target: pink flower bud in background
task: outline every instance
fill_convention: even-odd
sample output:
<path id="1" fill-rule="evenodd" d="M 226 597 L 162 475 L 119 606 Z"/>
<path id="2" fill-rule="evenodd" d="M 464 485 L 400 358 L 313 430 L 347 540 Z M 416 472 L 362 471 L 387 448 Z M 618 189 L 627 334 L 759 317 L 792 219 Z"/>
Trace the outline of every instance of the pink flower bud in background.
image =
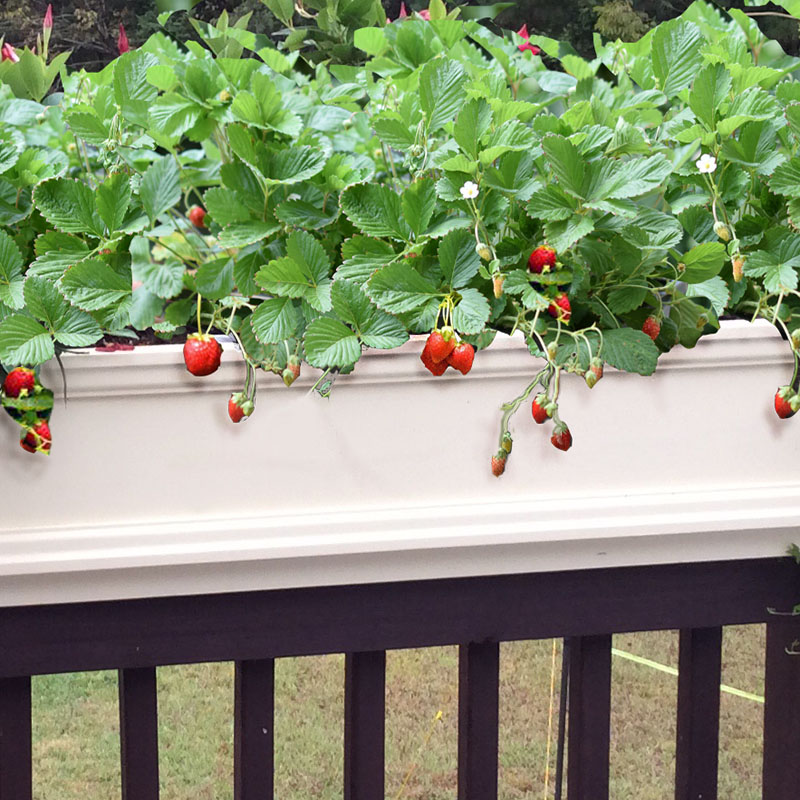
<path id="1" fill-rule="evenodd" d="M 48 4 L 45 15 L 43 21 L 43 28 L 46 30 L 52 29 L 53 25 L 53 18 L 52 5 Z"/>
<path id="2" fill-rule="evenodd" d="M 17 62 L 20 60 L 13 46 L 5 42 L 0 50 L 0 61 L 6 61 Z"/>
<path id="3" fill-rule="evenodd" d="M 405 5 L 404 2 L 401 2 L 400 10 L 399 12 L 398 19 L 403 19 L 407 17 L 408 13 Z"/>
<path id="4" fill-rule="evenodd" d="M 128 39 L 123 24 L 119 24 L 119 33 L 117 45 L 119 54 L 121 55 L 126 52 L 130 51 L 130 47 Z"/>
<path id="5" fill-rule="evenodd" d="M 426 9 L 424 9 L 416 13 L 424 20 L 430 21 L 430 11 Z"/>

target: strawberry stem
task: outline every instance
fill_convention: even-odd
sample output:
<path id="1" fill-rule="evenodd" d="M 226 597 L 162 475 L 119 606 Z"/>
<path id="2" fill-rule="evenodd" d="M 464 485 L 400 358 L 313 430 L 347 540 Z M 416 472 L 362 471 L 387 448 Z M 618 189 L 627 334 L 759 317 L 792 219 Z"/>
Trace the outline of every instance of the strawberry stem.
<path id="1" fill-rule="evenodd" d="M 501 449 L 505 435 L 509 433 L 509 423 L 511 418 L 517 411 L 522 403 L 528 399 L 536 387 L 541 383 L 546 392 L 548 390 L 550 377 L 552 373 L 552 366 L 549 364 L 538 372 L 532 381 L 518 397 L 511 401 L 503 404 L 500 408 L 503 412 L 501 419 L 500 434 L 499 440 Z"/>

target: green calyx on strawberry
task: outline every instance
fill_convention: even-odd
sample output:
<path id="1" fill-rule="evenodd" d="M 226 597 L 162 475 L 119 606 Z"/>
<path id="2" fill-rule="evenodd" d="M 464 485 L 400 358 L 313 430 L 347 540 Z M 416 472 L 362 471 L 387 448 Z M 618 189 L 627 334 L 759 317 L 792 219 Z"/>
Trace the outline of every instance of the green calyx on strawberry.
<path id="1" fill-rule="evenodd" d="M 292 356 L 288 359 L 286 368 L 282 371 L 282 379 L 287 387 L 291 386 L 297 378 L 299 378 L 301 370 L 299 358 L 298 360 L 297 356 Z"/>
<path id="2" fill-rule="evenodd" d="M 533 399 L 531 409 L 533 418 L 537 424 L 543 424 L 549 417 L 546 408 L 548 404 L 548 398 L 546 394 L 539 394 Z"/>
<path id="3" fill-rule="evenodd" d="M 447 358 L 447 364 L 458 371 L 465 375 L 471 370 L 473 364 L 475 352 L 474 348 L 471 344 L 464 342 L 460 342 L 452 351 Z"/>
<path id="4" fill-rule="evenodd" d="M 233 423 L 238 423 L 244 418 L 248 417 L 254 412 L 254 403 L 243 392 L 232 393 L 228 401 L 228 414 Z"/>
<path id="5" fill-rule="evenodd" d="M 567 425 L 560 421 L 554 428 L 551 438 L 551 444 L 559 450 L 566 451 L 572 446 L 572 437 Z"/>
<path id="6" fill-rule="evenodd" d="M 211 374 L 219 368 L 222 351 L 222 347 L 213 336 L 207 334 L 195 333 L 188 336 L 183 349 L 183 354 L 186 367 L 189 372 L 196 376 L 206 376 Z"/>
<path id="7" fill-rule="evenodd" d="M 776 392 L 774 400 L 774 406 L 777 416 L 782 419 L 788 418 L 794 415 L 800 407 L 800 397 L 791 386 L 784 386 L 779 388 Z"/>
<path id="8" fill-rule="evenodd" d="M 529 270 L 534 273 L 539 274 L 548 272 L 556 265 L 556 252 L 553 248 L 543 245 L 535 248 L 530 255 L 528 261 Z"/>
<path id="9" fill-rule="evenodd" d="M 10 398 L 26 397 L 34 391 L 35 385 L 35 375 L 33 370 L 23 367 L 16 367 L 8 373 L 3 384 L 3 391 L 6 396 Z"/>
<path id="10" fill-rule="evenodd" d="M 39 452 L 49 455 L 52 441 L 50 429 L 46 420 L 37 420 L 32 427 L 26 429 L 26 432 L 20 442 L 21 447 L 28 452 Z"/>
<path id="11" fill-rule="evenodd" d="M 642 326 L 641 330 L 653 340 L 657 339 L 660 333 L 661 325 L 657 317 L 651 315 L 647 317 Z"/>
<path id="12" fill-rule="evenodd" d="M 554 298 L 548 307 L 548 313 L 553 317 L 559 319 L 564 323 L 568 322 L 571 316 L 571 305 L 568 297 L 565 292 L 559 292 Z"/>
<path id="13" fill-rule="evenodd" d="M 507 459 L 507 452 L 501 448 L 491 459 L 491 469 L 492 473 L 495 477 L 499 477 L 504 473 Z"/>

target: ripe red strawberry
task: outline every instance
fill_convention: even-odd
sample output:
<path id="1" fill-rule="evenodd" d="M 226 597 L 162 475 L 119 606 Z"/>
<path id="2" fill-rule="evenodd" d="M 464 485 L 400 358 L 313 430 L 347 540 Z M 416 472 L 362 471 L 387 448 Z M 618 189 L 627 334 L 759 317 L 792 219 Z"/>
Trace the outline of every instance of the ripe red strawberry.
<path id="1" fill-rule="evenodd" d="M 571 305 L 568 297 L 566 293 L 560 292 L 549 305 L 548 309 L 548 313 L 555 318 L 560 318 L 564 323 L 568 322 L 571 316 Z"/>
<path id="2" fill-rule="evenodd" d="M 3 384 L 3 390 L 6 396 L 11 398 L 24 397 L 33 391 L 35 386 L 35 376 L 33 370 L 23 367 L 16 367 L 9 372 Z"/>
<path id="3" fill-rule="evenodd" d="M 661 326 L 659 320 L 652 315 L 647 317 L 642 326 L 642 331 L 653 340 L 657 339 L 660 333 Z"/>
<path id="4" fill-rule="evenodd" d="M 453 350 L 447 358 L 447 364 L 465 375 L 471 370 L 473 364 L 475 352 L 473 346 L 465 342 L 460 342 Z"/>
<path id="5" fill-rule="evenodd" d="M 434 329 L 429 336 L 426 345 L 431 359 L 435 364 L 446 360 L 455 348 L 457 344 L 455 337 L 451 334 L 446 338 L 444 333 Z"/>
<path id="6" fill-rule="evenodd" d="M 22 439 L 20 443 L 22 448 L 28 452 L 42 452 L 48 455 L 51 447 L 52 439 L 48 423 L 44 419 L 36 422 L 32 428 L 27 430 L 26 434 Z"/>
<path id="7" fill-rule="evenodd" d="M 188 212 L 188 217 L 190 221 L 195 227 L 200 228 L 205 227 L 205 223 L 206 211 L 200 206 L 195 205 L 190 208 Z"/>
<path id="8" fill-rule="evenodd" d="M 552 248 L 548 246 L 537 246 L 530 255 L 528 261 L 529 270 L 537 274 L 545 272 L 549 272 L 556 262 L 556 251 Z"/>
<path id="9" fill-rule="evenodd" d="M 192 374 L 198 376 L 205 376 L 213 373 L 219 368 L 222 351 L 222 347 L 211 335 L 195 333 L 189 335 L 183 349 L 183 354 L 187 370 Z"/>
<path id="10" fill-rule="evenodd" d="M 776 392 L 774 402 L 775 411 L 779 418 L 784 419 L 788 418 L 794 415 L 800 406 L 800 398 L 793 390 L 791 386 L 782 386 Z"/>
<path id="11" fill-rule="evenodd" d="M 446 360 L 438 363 L 434 362 L 430 353 L 430 336 L 429 339 L 422 351 L 420 358 L 425 367 L 435 376 L 441 376 L 447 369 L 449 365 Z"/>
<path id="12" fill-rule="evenodd" d="M 492 456 L 491 461 L 491 466 L 492 474 L 496 477 L 500 477 L 504 472 L 507 459 L 507 453 L 503 450 L 499 450 L 497 454 Z"/>
<path id="13" fill-rule="evenodd" d="M 546 394 L 538 394 L 532 402 L 532 414 L 533 418 L 537 424 L 542 424 L 549 418 L 545 408 L 548 401 Z"/>
<path id="14" fill-rule="evenodd" d="M 228 402 L 228 413 L 231 420 L 235 423 L 240 422 L 243 418 L 248 417 L 254 412 L 254 405 L 252 401 L 248 399 L 242 391 L 231 395 Z"/>
<path id="15" fill-rule="evenodd" d="M 567 426 L 563 423 L 559 423 L 554 429 L 551 439 L 553 446 L 563 451 L 567 451 L 572 446 L 572 439 L 571 434 Z"/>

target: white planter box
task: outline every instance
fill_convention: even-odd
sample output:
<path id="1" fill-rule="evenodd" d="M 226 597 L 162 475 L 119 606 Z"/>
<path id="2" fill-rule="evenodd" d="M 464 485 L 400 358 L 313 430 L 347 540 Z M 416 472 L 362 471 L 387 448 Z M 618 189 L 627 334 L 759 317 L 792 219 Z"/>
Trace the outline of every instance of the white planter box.
<path id="1" fill-rule="evenodd" d="M 430 376 L 419 361 L 420 340 L 393 351 L 367 353 L 353 375 L 339 377 L 330 400 L 307 394 L 315 375 L 305 374 L 288 390 L 276 376 L 261 376 L 256 415 L 236 426 L 226 418 L 227 397 L 241 385 L 243 370 L 238 353 L 227 349 L 219 372 L 199 379 L 184 371 L 180 346 L 141 347 L 131 352 L 71 354 L 64 359 L 69 389 L 68 407 L 61 402 L 58 369 L 48 369 L 44 380 L 57 392 L 51 457 L 32 456 L 19 449 L 17 428 L 9 419 L 0 425 L 2 516 L 0 523 L 0 605 L 9 605 L 661 563 L 781 556 L 800 533 L 800 420 L 779 421 L 771 407 L 775 388 L 788 380 L 791 368 L 788 346 L 769 325 L 729 322 L 693 350 L 677 349 L 662 359 L 656 376 L 645 378 L 608 371 L 593 391 L 568 375 L 559 405 L 575 441 L 564 454 L 549 445 L 549 425 L 537 426 L 524 406 L 513 422 L 514 450 L 502 479 L 492 477 L 488 460 L 497 447 L 499 405 L 523 390 L 538 366 L 519 341 L 502 340 L 477 356 L 471 375 Z"/>

